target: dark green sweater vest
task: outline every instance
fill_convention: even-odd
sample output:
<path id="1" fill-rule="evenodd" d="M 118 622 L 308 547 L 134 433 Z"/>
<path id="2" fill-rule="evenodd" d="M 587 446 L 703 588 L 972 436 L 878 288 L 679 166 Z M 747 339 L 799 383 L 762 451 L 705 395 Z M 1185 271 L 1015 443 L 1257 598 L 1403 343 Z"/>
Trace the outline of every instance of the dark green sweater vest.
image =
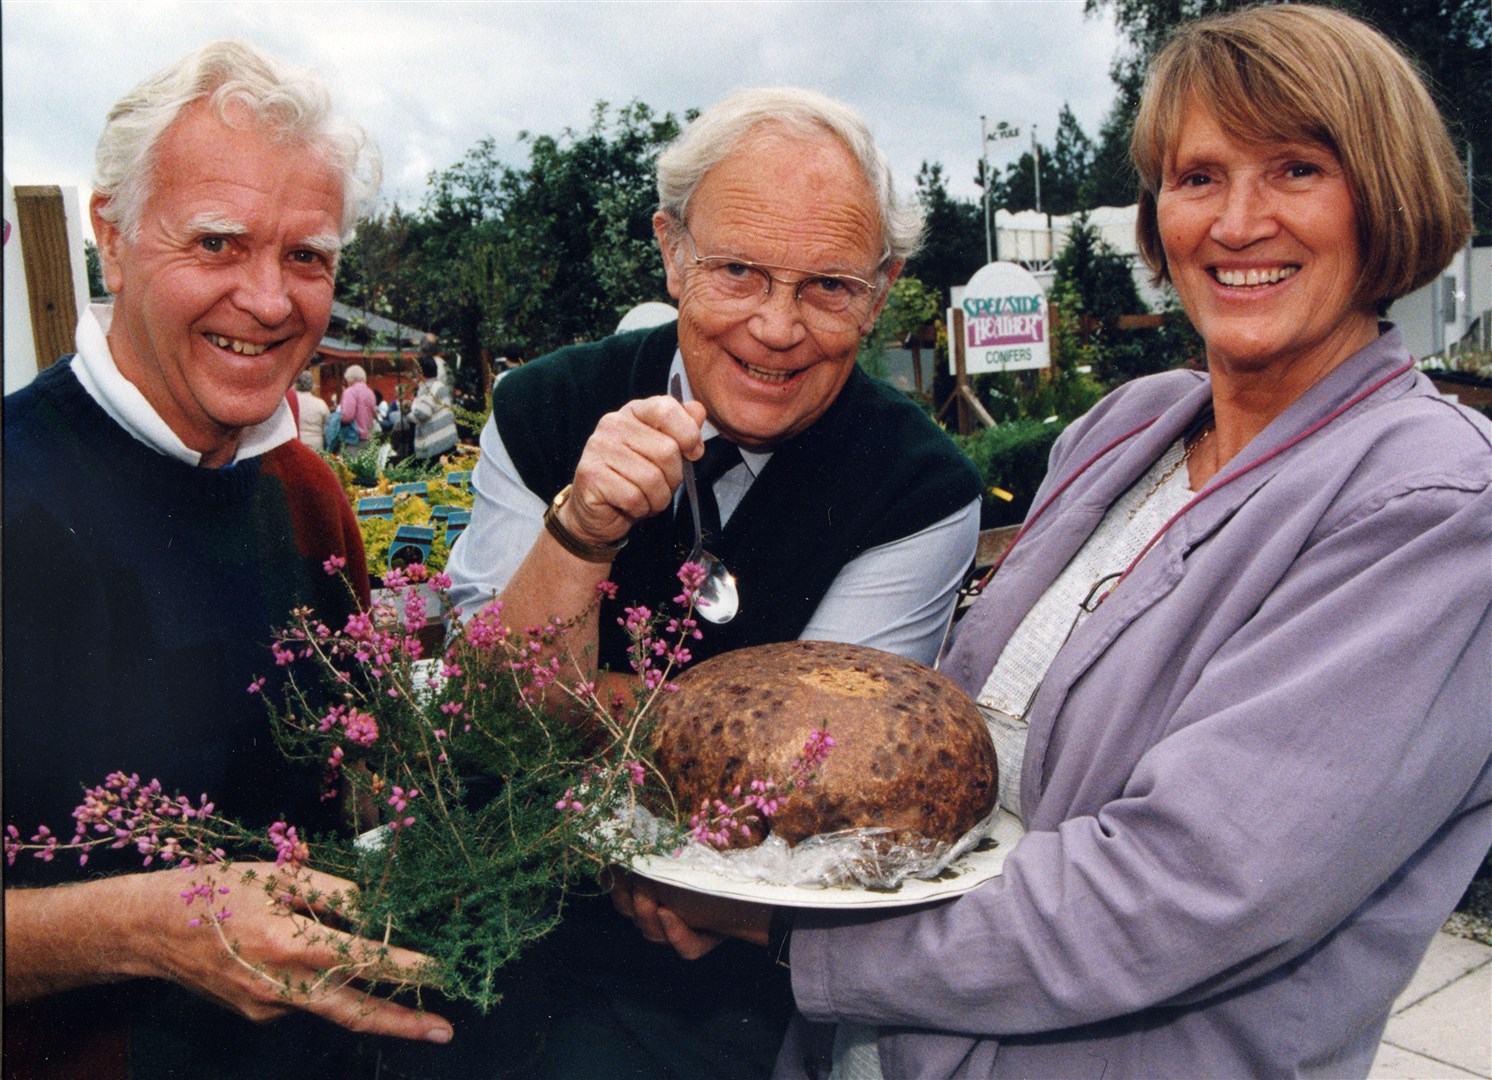
<path id="1" fill-rule="evenodd" d="M 691 647 L 696 660 L 732 649 L 797 638 L 844 564 L 871 548 L 909 536 L 960 509 L 978 496 L 981 477 L 948 436 L 899 392 L 856 368 L 835 402 L 810 428 L 779 446 L 711 548 L 734 571 L 741 596 L 740 614 L 729 625 L 704 627 L 704 639 Z M 526 485 L 546 501 L 571 480 L 585 444 L 601 417 L 633 399 L 666 393 L 667 372 L 677 347 L 677 326 L 673 324 L 617 335 L 597 343 L 564 348 L 509 373 L 494 388 L 494 417 L 505 446 Z M 642 604 L 656 611 L 677 592 L 678 556 L 673 548 L 671 516 L 663 514 L 637 524 L 612 569 L 618 598 L 602 609 L 600 662 L 614 669 L 626 669 L 627 639 L 617 620 L 625 607 Z"/>

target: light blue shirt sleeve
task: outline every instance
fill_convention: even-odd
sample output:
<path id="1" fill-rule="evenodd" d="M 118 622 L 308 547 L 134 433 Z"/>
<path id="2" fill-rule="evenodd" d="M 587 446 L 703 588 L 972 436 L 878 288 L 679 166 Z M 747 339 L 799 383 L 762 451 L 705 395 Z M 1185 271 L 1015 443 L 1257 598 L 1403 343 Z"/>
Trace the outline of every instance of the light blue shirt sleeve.
<path id="1" fill-rule="evenodd" d="M 471 521 L 452 549 L 446 570 L 452 581 L 450 600 L 467 619 L 495 598 L 507 586 L 542 531 L 546 503 L 525 486 L 490 416 L 480 436 L 480 456 L 471 476 L 474 501 Z"/>
<path id="2" fill-rule="evenodd" d="M 799 637 L 864 645 L 894 653 L 929 666 L 933 664 L 960 587 L 970 572 L 978 541 L 980 506 L 977 498 L 962 509 L 912 535 L 866 551 L 843 566 Z"/>
<path id="3" fill-rule="evenodd" d="M 842 567 L 800 637 L 867 645 L 932 665 L 947 621 L 973 560 L 979 531 L 979 503 L 977 498 L 960 510 L 910 536 L 865 551 Z M 525 486 L 490 417 L 480 437 L 481 455 L 472 477 L 474 500 L 472 520 L 453 549 L 446 571 L 452 579 L 451 600 L 467 618 L 496 597 L 511 579 L 539 535 L 546 503 Z M 731 513 L 766 456 L 752 455 L 753 471 L 742 465 L 721 477 L 715 486 L 723 512 Z"/>

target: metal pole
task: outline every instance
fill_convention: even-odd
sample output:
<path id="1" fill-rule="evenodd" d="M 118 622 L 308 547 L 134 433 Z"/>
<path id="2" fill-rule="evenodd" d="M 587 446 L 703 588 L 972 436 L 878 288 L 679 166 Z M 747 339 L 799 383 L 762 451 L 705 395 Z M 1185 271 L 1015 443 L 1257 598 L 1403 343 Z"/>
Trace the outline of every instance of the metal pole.
<path id="1" fill-rule="evenodd" d="M 1035 191 L 1035 209 L 1039 214 L 1041 210 L 1040 165 L 1040 151 L 1037 139 L 1037 126 L 1034 122 L 1031 126 Z"/>
<path id="2" fill-rule="evenodd" d="M 990 180 L 987 148 L 988 144 L 988 137 L 985 115 L 981 114 L 980 118 L 981 124 L 982 198 L 984 213 L 984 219 L 986 246 L 986 263 L 993 262 L 992 249 L 992 239 L 990 213 Z"/>

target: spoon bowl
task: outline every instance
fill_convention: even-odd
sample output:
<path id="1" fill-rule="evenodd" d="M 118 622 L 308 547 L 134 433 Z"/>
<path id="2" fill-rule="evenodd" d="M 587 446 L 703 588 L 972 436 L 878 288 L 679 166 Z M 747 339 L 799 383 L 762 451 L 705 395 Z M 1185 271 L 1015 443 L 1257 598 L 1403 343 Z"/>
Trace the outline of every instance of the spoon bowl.
<path id="1" fill-rule="evenodd" d="M 701 618 L 715 624 L 723 624 L 732 620 L 739 610 L 739 596 L 734 577 L 721 560 L 703 548 L 697 484 L 692 461 L 683 459 L 683 480 L 693 520 L 693 546 L 687 561 L 703 566 L 706 576 L 695 598 L 695 610 Z M 681 378 L 675 373 L 670 382 L 670 395 L 682 403 Z"/>
<path id="2" fill-rule="evenodd" d="M 739 609 L 739 597 L 734 577 L 720 560 L 701 547 L 690 557 L 692 561 L 702 566 L 707 574 L 696 596 L 695 609 L 702 618 L 712 623 L 723 624 L 732 620 Z"/>

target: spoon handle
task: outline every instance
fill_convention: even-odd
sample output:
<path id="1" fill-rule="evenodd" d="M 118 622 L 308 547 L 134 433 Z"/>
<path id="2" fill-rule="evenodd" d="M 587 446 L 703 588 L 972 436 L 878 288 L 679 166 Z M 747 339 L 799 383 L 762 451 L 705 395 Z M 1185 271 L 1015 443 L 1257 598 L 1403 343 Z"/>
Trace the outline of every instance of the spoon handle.
<path id="1" fill-rule="evenodd" d="M 693 521 L 694 541 L 689 561 L 698 563 L 702 548 L 702 533 L 696 480 L 693 463 L 685 457 L 682 461 L 684 483 Z M 675 372 L 670 383 L 670 394 L 677 401 L 683 403 L 681 377 Z"/>

